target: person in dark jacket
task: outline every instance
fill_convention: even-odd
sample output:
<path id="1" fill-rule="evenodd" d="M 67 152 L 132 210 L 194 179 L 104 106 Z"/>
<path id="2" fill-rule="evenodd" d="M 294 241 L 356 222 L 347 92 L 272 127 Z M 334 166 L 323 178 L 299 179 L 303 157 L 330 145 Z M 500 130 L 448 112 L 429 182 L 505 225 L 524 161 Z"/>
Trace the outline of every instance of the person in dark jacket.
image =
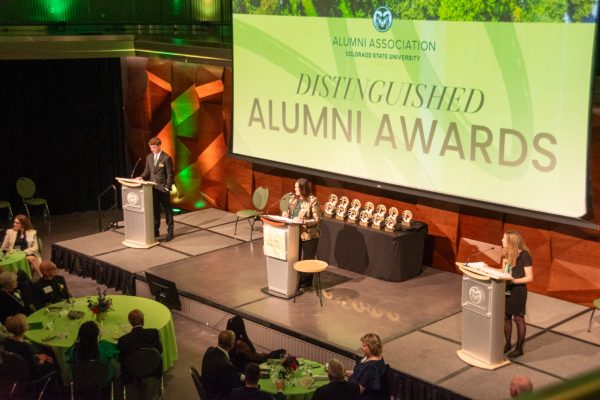
<path id="1" fill-rule="evenodd" d="M 141 310 L 135 309 L 128 314 L 128 320 L 132 327 L 131 332 L 122 336 L 118 340 L 119 357 L 122 367 L 122 380 L 125 385 L 132 380 L 131 374 L 129 372 L 131 368 L 135 368 L 135 366 L 124 365 L 128 356 L 143 348 L 155 348 L 160 353 L 162 353 L 162 346 L 158 330 L 150 328 L 144 328 L 144 315 Z M 162 373 L 162 362 L 153 375 L 160 379 Z"/>
<path id="2" fill-rule="evenodd" d="M 260 367 L 255 363 L 251 362 L 246 367 L 244 372 L 245 378 L 245 382 L 243 387 L 240 387 L 233 390 L 230 397 L 231 400 L 285 400 L 285 396 L 282 391 L 283 387 L 278 382 L 278 387 L 280 389 L 275 396 L 260 389 L 258 384 L 260 376 Z"/>
<path id="3" fill-rule="evenodd" d="M 40 308 L 50 304 L 53 304 L 64 300 L 68 300 L 70 297 L 65 279 L 58 272 L 56 265 L 50 261 L 42 261 L 40 265 L 40 269 L 42 276 L 34 285 L 38 301 L 38 305 Z"/>
<path id="4" fill-rule="evenodd" d="M 218 347 L 208 347 L 205 353 L 202 362 L 201 374 L 207 395 L 208 400 L 221 400 L 228 399 L 233 389 L 240 386 L 240 381 L 236 374 L 234 366 L 229 358 L 228 353 L 233 347 L 235 343 L 235 333 L 229 330 L 225 330 L 220 332 L 218 336 Z"/>
<path id="5" fill-rule="evenodd" d="M 341 362 L 333 357 L 328 363 L 328 367 L 327 371 L 330 382 L 327 385 L 317 388 L 313 396 L 312 400 L 360 400 L 360 392 L 358 384 L 353 382 L 349 382 L 345 380 L 345 371 Z"/>

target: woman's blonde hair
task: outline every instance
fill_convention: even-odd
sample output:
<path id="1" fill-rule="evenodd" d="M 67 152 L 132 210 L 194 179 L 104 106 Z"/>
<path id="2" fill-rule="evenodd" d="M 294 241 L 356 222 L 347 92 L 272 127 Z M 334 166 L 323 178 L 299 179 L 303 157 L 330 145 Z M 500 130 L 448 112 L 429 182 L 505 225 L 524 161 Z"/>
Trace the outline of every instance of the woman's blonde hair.
<path id="1" fill-rule="evenodd" d="M 502 250 L 502 257 L 512 266 L 516 266 L 516 261 L 520 252 L 525 251 L 529 252 L 529 250 L 525 243 L 523 238 L 519 232 L 515 230 L 510 230 L 505 232 L 504 236 L 506 237 L 506 246 Z"/>
<path id="2" fill-rule="evenodd" d="M 25 315 L 21 313 L 11 316 L 7 317 L 5 322 L 5 326 L 8 332 L 15 336 L 19 336 L 26 332 L 29 326 Z"/>
<path id="3" fill-rule="evenodd" d="M 372 355 L 377 356 L 381 356 L 383 348 L 382 343 L 380 337 L 376 334 L 372 333 L 368 333 L 361 337 L 361 342 L 365 344 L 369 349 Z"/>

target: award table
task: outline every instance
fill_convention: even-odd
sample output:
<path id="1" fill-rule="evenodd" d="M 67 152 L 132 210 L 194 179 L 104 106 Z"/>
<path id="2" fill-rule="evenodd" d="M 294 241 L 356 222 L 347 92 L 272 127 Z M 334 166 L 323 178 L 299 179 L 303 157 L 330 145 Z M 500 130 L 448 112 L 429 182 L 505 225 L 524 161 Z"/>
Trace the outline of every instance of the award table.
<path id="1" fill-rule="evenodd" d="M 0 259 L 0 266 L 4 271 L 9 272 L 19 272 L 17 271 L 22 270 L 27 274 L 30 279 L 31 277 L 31 270 L 28 262 L 26 256 L 25 252 L 13 250 Z"/>
<path id="2" fill-rule="evenodd" d="M 328 384 L 329 380 L 324 365 L 314 361 L 298 358 L 299 364 L 299 368 L 286 378 L 285 383 L 285 388 L 283 392 L 287 400 L 310 400 L 315 390 L 319 387 Z M 261 371 L 269 371 L 269 377 L 261 378 L 259 382 L 261 390 L 273 394 L 277 394 L 277 389 L 275 383 L 278 378 L 279 369 L 281 369 L 280 360 L 270 360 L 260 365 Z M 306 388 L 305 383 L 310 383 Z"/>
<path id="3" fill-rule="evenodd" d="M 392 233 L 328 218 L 320 218 L 321 229 L 316 258 L 338 267 L 379 279 L 396 282 L 408 280 L 422 274 L 423 256 L 428 227 L 425 223 L 413 221 L 410 229 L 398 231 Z"/>
<path id="4" fill-rule="evenodd" d="M 70 380 L 70 367 L 65 358 L 66 351 L 76 342 L 80 325 L 86 321 L 95 320 L 94 316 L 87 306 L 87 299 L 96 300 L 96 295 L 92 296 L 73 299 L 72 304 L 64 301 L 47 307 L 37 311 L 28 317 L 29 324 L 41 323 L 42 329 L 31 329 L 26 332 L 27 339 L 36 343 L 51 347 L 55 355 L 55 360 L 66 383 Z M 163 371 L 169 369 L 174 363 L 178 356 L 177 345 L 171 313 L 167 307 L 153 300 L 141 297 L 120 295 L 108 295 L 112 300 L 113 311 L 109 312 L 105 320 L 99 324 L 102 339 L 116 344 L 119 337 L 131 331 L 131 326 L 128 321 L 128 314 L 131 310 L 138 309 L 144 313 L 144 328 L 154 328 L 158 330 L 162 346 Z M 70 319 L 67 314 L 71 311 L 83 311 L 83 317 L 78 319 Z"/>

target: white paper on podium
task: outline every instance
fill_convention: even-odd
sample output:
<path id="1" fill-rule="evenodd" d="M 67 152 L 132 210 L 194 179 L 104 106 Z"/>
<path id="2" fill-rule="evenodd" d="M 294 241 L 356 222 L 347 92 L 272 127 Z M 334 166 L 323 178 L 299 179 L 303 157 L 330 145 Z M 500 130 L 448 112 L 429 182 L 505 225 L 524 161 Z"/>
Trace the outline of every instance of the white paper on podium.
<path id="1" fill-rule="evenodd" d="M 468 265 L 464 264 L 465 267 L 470 269 L 476 272 L 480 272 L 493 278 L 498 279 L 508 280 L 513 279 L 511 275 L 497 269 L 489 267 L 485 262 L 469 262 Z"/>
<path id="2" fill-rule="evenodd" d="M 144 184 L 156 185 L 156 183 L 150 181 L 140 180 L 132 178 L 116 177 L 115 179 L 121 183 L 122 184 L 131 187 L 136 187 L 141 185 Z"/>
<path id="3" fill-rule="evenodd" d="M 265 256 L 267 256 L 282 260 L 287 260 L 287 239 L 286 230 L 280 228 L 274 227 L 268 224 L 264 224 L 263 229 L 263 249 Z"/>

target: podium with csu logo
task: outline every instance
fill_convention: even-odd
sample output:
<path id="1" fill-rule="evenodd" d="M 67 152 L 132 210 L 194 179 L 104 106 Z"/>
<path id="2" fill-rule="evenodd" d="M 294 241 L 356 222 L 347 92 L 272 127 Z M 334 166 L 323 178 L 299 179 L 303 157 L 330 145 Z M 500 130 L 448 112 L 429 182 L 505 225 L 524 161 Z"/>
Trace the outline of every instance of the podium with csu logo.
<path id="1" fill-rule="evenodd" d="M 149 248 L 158 244 L 155 238 L 154 233 L 153 192 L 153 187 L 156 183 L 140 180 L 116 177 L 117 181 L 122 184 L 122 205 L 124 217 L 124 222 L 125 240 L 121 243 L 127 247 L 138 248 Z"/>
<path id="2" fill-rule="evenodd" d="M 510 275 L 489 267 L 485 263 L 477 262 L 468 264 L 457 262 L 456 264 L 463 273 L 462 282 L 462 348 L 456 353 L 464 362 L 477 367 L 492 370 L 508 365 L 510 361 L 505 359 L 503 351 L 504 343 L 505 281 L 511 279 Z"/>

